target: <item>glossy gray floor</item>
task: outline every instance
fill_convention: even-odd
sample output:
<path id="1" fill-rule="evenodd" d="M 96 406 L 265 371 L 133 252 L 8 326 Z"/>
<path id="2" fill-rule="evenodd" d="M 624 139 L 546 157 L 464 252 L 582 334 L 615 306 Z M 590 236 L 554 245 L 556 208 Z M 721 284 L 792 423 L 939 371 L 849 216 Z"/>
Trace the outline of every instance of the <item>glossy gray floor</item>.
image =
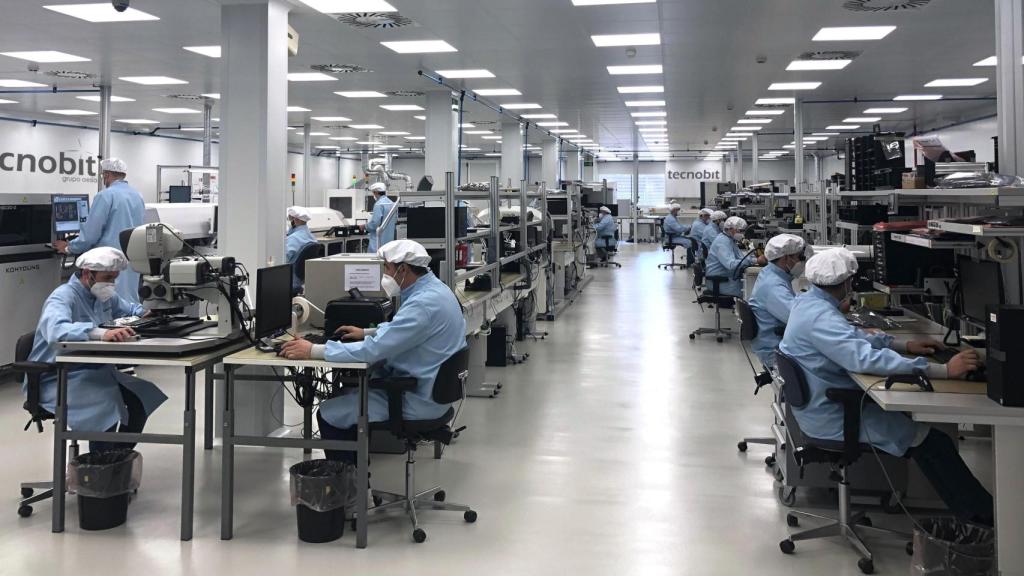
<path id="1" fill-rule="evenodd" d="M 312 545 L 297 541 L 294 510 L 289 506 L 287 467 L 303 458 L 300 451 L 238 448 L 235 540 L 219 540 L 220 450 L 198 451 L 195 538 L 186 544 L 178 540 L 180 448 L 144 445 L 144 486 L 131 506 L 127 526 L 92 534 L 78 529 L 75 500 L 69 497 L 67 533 L 50 533 L 50 503 L 39 504 L 33 517 L 21 520 L 14 512 L 18 481 L 47 478 L 51 459 L 50 433 L 21 432 L 25 419 L 19 387 L 9 382 L 0 387 L 0 417 L 5 435 L 0 481 L 7 509 L 0 512 L 0 574 L 100 574 L 107 576 L 150 574 L 489 574 L 732 575 L 859 574 L 853 552 L 833 540 L 800 544 L 796 556 L 782 556 L 777 542 L 786 537 L 785 510 L 775 499 L 772 479 L 762 463 L 768 449 L 753 446 L 748 454 L 737 453 L 736 442 L 742 435 L 764 435 L 769 421 L 767 395 L 753 397 L 751 373 L 737 343 L 689 342 L 689 331 L 714 319 L 692 303 L 690 272 L 657 270 L 665 256 L 655 245 L 622 245 L 622 270 L 593 270 L 595 280 L 557 322 L 540 324 L 551 334 L 543 342 L 519 344 L 530 356 L 528 363 L 494 371 L 506 386 L 498 399 L 468 399 L 460 421 L 469 428 L 439 463 L 425 456 L 418 468 L 420 484 L 443 483 L 451 500 L 472 505 L 480 513 L 477 524 L 465 524 L 459 514 L 425 512 L 420 519 L 429 536 L 425 544 L 412 544 L 407 522 L 395 519 L 370 524 L 370 548 L 356 551 L 351 532 L 337 543 Z M 180 430 L 180 374 L 148 370 L 139 374 L 161 383 L 172 399 L 151 419 L 150 432 Z M 907 574 L 909 562 L 900 543 L 875 543 L 879 574 Z M 373 484 L 378 488 L 399 491 L 403 483 L 401 457 L 374 458 Z M 876 511 L 876 523 L 901 525 L 901 521 Z M 292 409 L 285 415 L 290 424 L 301 420 Z"/>

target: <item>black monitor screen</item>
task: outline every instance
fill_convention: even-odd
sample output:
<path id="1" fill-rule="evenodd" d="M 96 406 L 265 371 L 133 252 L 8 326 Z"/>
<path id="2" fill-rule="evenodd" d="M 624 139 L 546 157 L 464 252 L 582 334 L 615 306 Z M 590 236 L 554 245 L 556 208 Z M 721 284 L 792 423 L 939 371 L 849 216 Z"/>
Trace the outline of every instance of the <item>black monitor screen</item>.
<path id="1" fill-rule="evenodd" d="M 258 339 L 271 336 L 280 330 L 289 328 L 291 324 L 292 302 L 291 292 L 292 288 L 292 267 L 289 263 L 257 270 L 256 324 L 254 337 Z"/>
<path id="2" fill-rule="evenodd" d="M 961 290 L 962 310 L 963 315 L 980 323 L 985 323 L 987 316 L 986 308 L 990 305 L 999 305 L 1005 303 L 1002 274 L 1000 264 L 989 261 L 975 261 L 971 257 L 960 255 L 958 259 L 958 276 Z"/>
<path id="3" fill-rule="evenodd" d="M 169 186 L 169 202 L 174 203 L 190 203 L 192 199 L 192 190 L 190 186 Z"/>
<path id="4" fill-rule="evenodd" d="M 56 195 L 52 197 L 53 213 L 53 231 L 59 233 L 80 232 L 82 226 L 88 217 L 89 205 L 88 195 Z"/>
<path id="5" fill-rule="evenodd" d="M 329 200 L 330 208 L 342 213 L 345 217 L 350 218 L 353 216 L 352 207 L 353 205 L 351 197 L 331 197 Z"/>

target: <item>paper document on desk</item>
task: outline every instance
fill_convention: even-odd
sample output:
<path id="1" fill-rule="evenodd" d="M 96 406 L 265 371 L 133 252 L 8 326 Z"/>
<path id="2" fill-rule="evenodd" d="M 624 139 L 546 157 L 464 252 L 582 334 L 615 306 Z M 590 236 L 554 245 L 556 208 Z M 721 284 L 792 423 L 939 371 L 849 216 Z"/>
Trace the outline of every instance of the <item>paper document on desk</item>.
<path id="1" fill-rule="evenodd" d="M 345 267 L 344 289 L 346 292 L 354 288 L 368 292 L 377 292 L 381 291 L 381 275 L 380 264 L 350 264 Z"/>

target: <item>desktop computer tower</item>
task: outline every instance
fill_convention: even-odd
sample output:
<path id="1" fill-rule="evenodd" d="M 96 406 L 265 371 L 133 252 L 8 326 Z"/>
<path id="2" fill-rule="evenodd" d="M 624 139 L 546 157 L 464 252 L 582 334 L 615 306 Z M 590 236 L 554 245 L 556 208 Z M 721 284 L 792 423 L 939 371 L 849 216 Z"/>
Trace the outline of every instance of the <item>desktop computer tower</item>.
<path id="1" fill-rule="evenodd" d="M 986 324 L 987 350 L 987 375 L 988 379 L 987 396 L 1005 407 L 1024 407 L 1024 384 L 1021 380 L 1021 374 L 1024 374 L 1024 306 L 1013 305 L 989 306 Z"/>

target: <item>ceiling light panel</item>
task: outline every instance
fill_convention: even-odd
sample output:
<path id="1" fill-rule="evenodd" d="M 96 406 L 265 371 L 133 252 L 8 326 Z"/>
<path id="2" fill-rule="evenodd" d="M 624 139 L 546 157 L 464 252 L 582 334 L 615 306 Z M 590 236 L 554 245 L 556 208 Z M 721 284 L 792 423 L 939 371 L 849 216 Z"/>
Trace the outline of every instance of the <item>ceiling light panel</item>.
<path id="1" fill-rule="evenodd" d="M 481 139 L 488 140 L 499 140 L 499 142 L 502 138 L 502 136 L 496 135 L 486 135 L 481 137 L 483 138 Z"/>
<path id="2" fill-rule="evenodd" d="M 845 59 L 838 59 L 836 60 L 794 60 L 786 68 L 787 71 L 818 71 L 841 70 L 850 64 L 853 60 Z"/>
<path id="3" fill-rule="evenodd" d="M 629 65 L 607 66 L 608 74 L 615 75 L 640 75 L 663 74 L 663 66 L 659 64 L 657 65 Z"/>
<path id="4" fill-rule="evenodd" d="M 749 119 L 746 118 L 737 120 L 737 124 L 768 124 L 772 122 L 772 119 L 764 118 L 755 118 Z"/>
<path id="5" fill-rule="evenodd" d="M 774 116 L 783 115 L 785 112 L 785 110 L 773 109 L 766 109 L 762 110 L 758 109 L 746 111 L 745 115 L 750 116 Z"/>
<path id="6" fill-rule="evenodd" d="M 15 79 L 0 79 L 0 87 L 7 88 L 19 88 L 42 87 L 46 87 L 45 84 Z"/>
<path id="7" fill-rule="evenodd" d="M 897 101 L 933 101 L 940 100 L 944 97 L 942 95 L 934 94 L 920 94 L 916 95 L 901 95 L 897 96 L 892 100 Z"/>
<path id="8" fill-rule="evenodd" d="M 130 7 L 123 11 L 116 10 L 110 2 L 67 4 L 55 5 L 44 5 L 43 8 L 93 23 L 116 22 L 149 21 L 160 20 L 156 16 Z"/>
<path id="9" fill-rule="evenodd" d="M 661 93 L 664 93 L 664 87 L 651 85 L 652 86 L 623 86 L 617 87 L 618 93 L 623 94 Z"/>
<path id="10" fill-rule="evenodd" d="M 642 120 L 634 122 L 636 126 L 663 126 L 667 125 L 667 121 L 663 120 Z"/>
<path id="11" fill-rule="evenodd" d="M 450 70 L 436 70 L 435 72 L 440 76 L 451 79 L 478 78 L 494 78 L 496 75 L 485 69 L 452 69 Z"/>
<path id="12" fill-rule="evenodd" d="M 379 130 L 384 128 L 383 126 L 375 124 L 353 124 L 348 126 L 349 128 L 362 130 Z"/>
<path id="13" fill-rule="evenodd" d="M 777 83 L 772 83 L 767 89 L 771 91 L 788 91 L 811 90 L 817 89 L 821 84 L 821 82 L 779 82 Z"/>
<path id="14" fill-rule="evenodd" d="M 359 139 L 355 137 L 345 136 L 336 136 L 334 137 L 329 137 L 328 140 L 337 141 L 355 141 Z"/>
<path id="15" fill-rule="evenodd" d="M 488 130 L 467 130 L 462 133 L 469 135 L 488 135 L 492 134 L 492 131 Z"/>
<path id="16" fill-rule="evenodd" d="M 76 98 L 81 100 L 93 102 L 100 102 L 102 98 L 98 95 L 87 95 L 83 96 L 77 96 Z M 110 102 L 134 102 L 136 99 L 112 95 L 110 97 Z"/>
<path id="17" fill-rule="evenodd" d="M 525 114 L 521 115 L 521 118 L 526 119 L 554 119 L 558 117 L 554 114 L 548 113 L 532 113 L 530 114 Z"/>
<path id="18" fill-rule="evenodd" d="M 331 14 L 338 14 L 360 12 L 397 12 L 396 8 L 384 0 L 300 0 L 305 4 L 321 12 Z"/>
<path id="19" fill-rule="evenodd" d="M 310 119 L 323 122 L 350 122 L 351 118 L 346 117 L 342 116 L 312 116 Z"/>
<path id="20" fill-rule="evenodd" d="M 85 62 L 90 61 L 90 59 L 62 52 L 49 50 L 41 51 L 0 52 L 1 55 L 24 60 L 41 63 L 81 62 Z"/>
<path id="21" fill-rule="evenodd" d="M 633 100 L 631 101 L 626 101 L 625 104 L 628 107 L 664 107 L 666 104 L 664 100 Z"/>
<path id="22" fill-rule="evenodd" d="M 557 121 L 550 121 L 548 122 L 540 122 L 536 123 L 537 126 L 542 127 L 554 127 L 569 126 L 569 122 Z"/>
<path id="23" fill-rule="evenodd" d="M 925 84 L 925 87 L 970 87 L 979 85 L 983 83 L 987 82 L 988 78 L 952 78 L 950 79 L 937 79 Z"/>
<path id="24" fill-rule="evenodd" d="M 297 72 L 293 73 L 288 73 L 287 76 L 288 81 L 295 82 L 307 82 L 330 81 L 335 81 L 339 78 L 320 72 Z"/>
<path id="25" fill-rule="evenodd" d="M 758 131 L 763 130 L 763 126 L 741 125 L 737 126 L 734 126 L 728 131 L 733 132 L 741 132 Z"/>
<path id="26" fill-rule="evenodd" d="M 631 116 L 635 118 L 665 117 L 667 116 L 667 112 L 663 111 L 647 111 L 643 112 L 632 112 Z"/>
<path id="27" fill-rule="evenodd" d="M 489 96 L 493 97 L 498 96 L 518 96 L 522 94 L 519 90 L 510 88 L 493 88 L 489 89 L 481 89 L 471 90 L 479 96 Z"/>
<path id="28" fill-rule="evenodd" d="M 17 104 L 18 102 L 19 101 L 4 99 L 0 99 L 0 104 Z"/>
<path id="29" fill-rule="evenodd" d="M 844 119 L 843 122 L 848 124 L 859 123 L 870 123 L 879 121 L 883 118 L 876 116 L 869 117 L 852 117 Z"/>
<path id="30" fill-rule="evenodd" d="M 590 36 L 596 47 L 636 46 L 657 45 L 661 43 L 660 33 L 644 33 L 642 34 L 628 34 L 594 35 Z"/>
<path id="31" fill-rule="evenodd" d="M 761 98 L 755 101 L 755 105 L 762 106 L 769 106 L 790 105 L 795 104 L 795 99 L 790 97 L 783 97 L 777 98 L 774 97 L 770 98 Z"/>
<path id="32" fill-rule="evenodd" d="M 381 42 L 382 45 L 398 53 L 403 54 L 438 53 L 444 53 L 457 52 L 457 49 L 445 41 L 441 40 L 418 40 L 414 41 L 387 41 Z"/>
<path id="33" fill-rule="evenodd" d="M 858 125 L 830 125 L 825 128 L 830 131 L 843 130 L 855 130 L 861 127 Z"/>
<path id="34" fill-rule="evenodd" d="M 383 131 L 378 133 L 381 135 L 388 136 L 402 136 L 409 135 L 409 132 L 401 131 Z"/>
<path id="35" fill-rule="evenodd" d="M 411 104 L 391 104 L 387 105 L 381 105 L 380 108 L 391 111 L 422 111 L 425 109 L 419 105 Z"/>
<path id="36" fill-rule="evenodd" d="M 894 26 L 859 26 L 855 27 L 829 27 L 821 28 L 817 34 L 811 39 L 814 41 L 866 41 L 883 39 L 897 28 Z"/>
<path id="37" fill-rule="evenodd" d="M 905 107 L 881 107 L 879 108 L 870 108 L 864 111 L 865 114 L 897 114 L 905 112 L 909 109 Z"/>
<path id="38" fill-rule="evenodd" d="M 503 104 L 502 107 L 508 110 L 533 109 L 539 109 L 543 107 L 536 103 L 510 103 L 508 104 Z"/>
<path id="39" fill-rule="evenodd" d="M 287 112 L 308 112 L 312 111 L 310 109 L 298 106 L 288 106 L 286 109 Z"/>
<path id="40" fill-rule="evenodd" d="M 186 81 L 171 77 L 163 76 L 131 76 L 127 77 L 119 77 L 119 80 L 142 85 L 173 85 L 188 84 L 188 82 Z"/>
<path id="41" fill-rule="evenodd" d="M 339 91 L 334 94 L 348 98 L 387 98 L 386 94 L 376 91 Z"/>
<path id="42" fill-rule="evenodd" d="M 423 141 L 427 138 L 424 136 L 407 136 L 403 139 L 413 141 Z"/>
<path id="43" fill-rule="evenodd" d="M 47 109 L 46 112 L 53 114 L 71 116 L 86 116 L 97 115 L 97 113 L 90 111 L 78 109 Z"/>
<path id="44" fill-rule="evenodd" d="M 153 111 L 168 114 L 198 114 L 202 111 L 196 109 L 188 108 L 179 108 L 174 107 L 170 108 L 154 108 Z"/>
<path id="45" fill-rule="evenodd" d="M 221 45 L 210 45 L 208 46 L 186 46 L 182 49 L 195 53 L 212 58 L 220 58 L 222 53 Z"/>
<path id="46" fill-rule="evenodd" d="M 121 123 L 137 125 L 150 124 L 159 124 L 159 122 L 157 121 L 146 119 L 116 119 L 113 121 Z"/>

